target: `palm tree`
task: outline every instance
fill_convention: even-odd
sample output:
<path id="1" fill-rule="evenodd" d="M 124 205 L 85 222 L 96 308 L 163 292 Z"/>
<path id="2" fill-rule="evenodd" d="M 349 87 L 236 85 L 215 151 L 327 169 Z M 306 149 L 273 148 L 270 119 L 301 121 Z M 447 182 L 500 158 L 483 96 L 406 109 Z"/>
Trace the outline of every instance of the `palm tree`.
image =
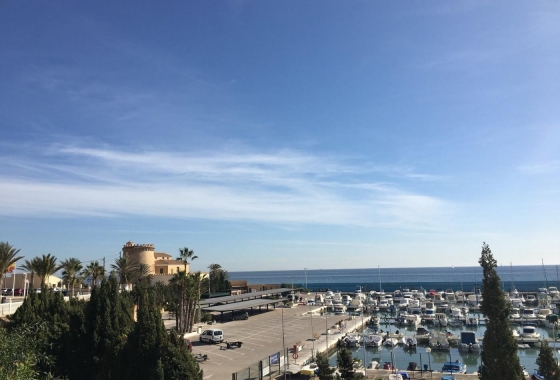
<path id="1" fill-rule="evenodd" d="M 179 249 L 180 253 L 180 256 L 176 259 L 182 261 L 185 267 L 185 273 L 186 271 L 186 267 L 189 262 L 188 263 L 189 258 L 191 261 L 199 257 L 195 255 L 194 256 L 194 251 L 190 250 L 186 247 Z"/>
<path id="2" fill-rule="evenodd" d="M 19 253 L 20 249 L 16 249 L 7 242 L 0 242 L 0 284 L 4 276 L 4 273 L 7 272 L 10 267 L 16 262 L 22 258 L 22 256 L 15 256 Z"/>
<path id="3" fill-rule="evenodd" d="M 115 264 L 110 265 L 115 271 L 119 279 L 119 283 L 122 285 L 128 286 L 128 284 L 133 282 L 134 277 L 137 270 L 137 265 L 130 257 L 125 255 L 116 259 Z"/>
<path id="4" fill-rule="evenodd" d="M 49 279 L 52 274 L 58 269 L 56 262 L 57 262 L 57 258 L 49 253 L 50 254 L 44 255 L 43 254 L 41 258 L 37 257 L 36 263 L 37 267 L 35 268 L 37 274 L 41 280 L 41 287 L 44 287 L 46 283 Z"/>
<path id="5" fill-rule="evenodd" d="M 174 294 L 176 310 L 176 327 L 180 334 L 191 330 L 196 319 L 195 316 L 197 310 L 199 310 L 199 306 L 197 307 L 200 297 L 200 285 L 202 277 L 200 272 L 191 273 L 187 274 L 184 270 L 174 274 L 170 281 L 171 290 Z"/>
<path id="6" fill-rule="evenodd" d="M 91 277 L 92 279 L 92 285 L 93 287 L 97 285 L 97 281 L 101 278 L 105 276 L 105 271 L 103 267 L 97 262 L 99 261 L 94 261 L 87 265 L 82 272 L 82 276 L 85 277 Z"/>
<path id="7" fill-rule="evenodd" d="M 80 272 L 83 267 L 80 260 L 76 258 L 70 258 L 62 261 L 58 269 L 62 269 L 63 270 L 62 274 L 64 282 L 72 288 L 72 294 L 71 292 L 72 298 L 74 295 L 74 289 L 75 285 L 79 282 L 80 278 Z"/>
<path id="8" fill-rule="evenodd" d="M 221 264 L 217 264 L 213 263 L 208 266 L 209 271 L 208 278 L 208 289 L 210 294 L 211 292 L 211 287 L 212 281 L 213 279 L 215 284 L 216 283 L 218 279 L 218 272 L 222 270 Z"/>
<path id="9" fill-rule="evenodd" d="M 30 261 L 26 259 L 23 265 L 21 265 L 21 268 L 31 273 L 30 280 L 30 287 L 34 287 L 34 276 L 37 271 L 36 272 L 37 262 L 38 257 L 36 257 Z"/>
<path id="10" fill-rule="evenodd" d="M 148 278 L 152 275 L 151 273 L 150 266 L 144 263 L 140 263 L 136 265 L 134 276 L 134 283 L 137 283 L 144 279 Z"/>

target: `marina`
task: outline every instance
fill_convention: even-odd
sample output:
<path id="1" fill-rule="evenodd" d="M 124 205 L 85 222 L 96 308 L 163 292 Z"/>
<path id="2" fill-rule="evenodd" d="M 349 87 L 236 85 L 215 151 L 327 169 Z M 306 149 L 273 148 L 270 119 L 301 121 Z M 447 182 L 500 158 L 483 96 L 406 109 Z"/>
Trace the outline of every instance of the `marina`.
<path id="1" fill-rule="evenodd" d="M 339 329 L 344 335 L 338 340 L 337 348 L 345 347 L 352 351 L 354 357 L 362 363 L 379 368 L 388 367 L 403 370 L 417 366 L 423 370 L 440 372 L 446 363 L 460 361 L 464 366 L 466 375 L 475 373 L 480 365 L 480 352 L 483 346 L 486 319 L 480 312 L 481 295 L 478 291 L 456 293 L 448 289 L 442 293 L 437 292 L 410 292 L 406 288 L 392 292 L 361 291 L 353 293 L 329 292 L 321 296 L 325 302 L 315 304 L 323 307 L 327 315 L 343 316 L 349 320 Z M 510 303 L 516 302 L 518 308 L 514 308 L 510 317 L 510 324 L 513 336 L 517 339 L 520 362 L 530 374 L 536 367 L 535 362 L 541 343 L 549 344 L 558 359 L 558 305 L 560 300 L 557 294 L 549 295 L 542 288 L 540 292 L 507 294 Z M 337 313 L 337 306 L 346 304 L 357 306 L 351 312 Z M 541 299 L 540 304 L 522 303 L 531 298 Z M 330 365 L 336 366 L 336 352 L 330 358 Z M 354 329 L 346 330 L 347 324 L 354 324 Z M 303 294 L 300 303 L 306 304 Z M 402 302 L 407 298 L 411 295 L 408 302 Z"/>
<path id="2" fill-rule="evenodd" d="M 339 337 L 335 346 L 330 345 L 330 365 L 336 366 L 336 349 L 345 345 L 364 367 L 379 368 L 393 368 L 403 371 L 409 368 L 440 372 L 446 363 L 459 361 L 465 365 L 465 376 L 472 376 L 478 369 L 487 319 L 480 313 L 482 273 L 479 267 L 453 267 L 449 268 L 383 268 L 327 270 L 307 270 L 304 277 L 297 277 L 298 271 L 246 272 L 240 273 L 251 281 L 258 281 L 262 275 L 269 283 L 276 280 L 284 286 L 294 288 L 298 294 L 294 299 L 296 303 L 307 305 L 311 298 L 324 316 L 340 318 L 346 322 L 347 328 L 335 330 Z M 517 339 L 520 362 L 529 374 L 534 372 L 540 344 L 544 342 L 553 348 L 554 355 L 558 358 L 558 315 L 560 311 L 560 297 L 558 293 L 558 271 L 556 266 L 511 266 L 506 269 L 497 268 L 502 280 L 501 286 L 508 301 L 513 306 L 509 318 L 513 336 Z M 281 281 L 290 277 L 290 282 Z"/>

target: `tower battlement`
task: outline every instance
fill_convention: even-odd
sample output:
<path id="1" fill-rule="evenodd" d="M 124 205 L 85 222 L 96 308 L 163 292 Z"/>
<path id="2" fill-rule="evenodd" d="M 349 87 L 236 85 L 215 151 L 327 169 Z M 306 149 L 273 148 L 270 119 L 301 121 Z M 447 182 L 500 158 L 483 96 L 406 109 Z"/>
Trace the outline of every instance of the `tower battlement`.
<path id="1" fill-rule="evenodd" d="M 131 241 L 128 241 L 123 247 L 123 251 L 155 251 L 155 249 L 154 244 L 135 244 Z"/>

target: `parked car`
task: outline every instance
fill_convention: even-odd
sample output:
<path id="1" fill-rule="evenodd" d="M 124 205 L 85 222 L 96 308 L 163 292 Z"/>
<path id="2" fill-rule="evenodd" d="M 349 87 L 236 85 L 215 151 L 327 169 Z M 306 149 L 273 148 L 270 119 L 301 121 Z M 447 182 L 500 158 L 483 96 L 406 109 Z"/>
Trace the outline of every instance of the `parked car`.
<path id="1" fill-rule="evenodd" d="M 232 319 L 230 320 L 247 320 L 249 317 L 248 312 L 244 311 L 234 311 L 232 314 Z"/>
<path id="2" fill-rule="evenodd" d="M 2 289 L 2 296 L 12 296 L 12 289 L 4 288 L 6 289 Z"/>
<path id="3" fill-rule="evenodd" d="M 205 342 L 212 343 L 220 343 L 224 341 L 224 338 L 223 331 L 219 329 L 210 329 L 203 331 L 199 338 L 200 342 L 207 341 Z"/>

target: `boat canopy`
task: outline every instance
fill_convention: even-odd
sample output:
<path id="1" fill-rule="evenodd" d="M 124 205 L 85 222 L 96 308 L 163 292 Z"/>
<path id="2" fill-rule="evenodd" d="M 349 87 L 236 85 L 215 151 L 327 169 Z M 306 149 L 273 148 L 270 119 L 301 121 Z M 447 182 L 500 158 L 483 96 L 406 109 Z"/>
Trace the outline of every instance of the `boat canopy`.
<path id="1" fill-rule="evenodd" d="M 477 344 L 475 333 L 474 331 L 462 331 L 461 334 L 461 343 L 466 344 Z"/>
<path id="2" fill-rule="evenodd" d="M 546 320 L 551 323 L 557 323 L 558 321 L 558 315 L 554 314 L 550 314 L 546 315 Z"/>

